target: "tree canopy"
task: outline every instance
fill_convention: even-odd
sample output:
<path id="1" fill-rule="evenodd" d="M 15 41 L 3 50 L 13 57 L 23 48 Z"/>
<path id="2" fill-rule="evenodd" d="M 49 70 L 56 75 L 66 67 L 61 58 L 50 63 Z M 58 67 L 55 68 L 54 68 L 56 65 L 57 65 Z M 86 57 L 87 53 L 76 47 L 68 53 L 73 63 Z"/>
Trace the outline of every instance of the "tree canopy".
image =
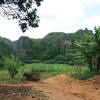
<path id="1" fill-rule="evenodd" d="M 80 52 L 84 55 L 88 62 L 90 67 L 91 71 L 93 70 L 92 65 L 92 60 L 94 57 L 94 61 L 97 55 L 97 70 L 100 70 L 100 27 L 96 28 L 95 26 L 94 28 L 95 30 L 95 34 L 92 35 L 92 34 L 89 35 L 84 33 L 84 36 L 86 37 L 82 37 L 82 41 L 77 42 L 78 41 L 74 40 L 75 42 L 76 43 L 74 43 L 76 47 L 78 47 Z M 95 61 L 94 62 L 95 64 Z"/>
<path id="2" fill-rule="evenodd" d="M 35 28 L 39 26 L 39 16 L 37 16 L 37 8 L 42 4 L 40 3 L 44 0 L 0 0 L 0 15 L 8 19 L 8 20 L 11 19 L 17 19 L 19 23 L 19 25 L 23 32 L 25 32 L 28 28 L 29 27 L 33 27 Z"/>

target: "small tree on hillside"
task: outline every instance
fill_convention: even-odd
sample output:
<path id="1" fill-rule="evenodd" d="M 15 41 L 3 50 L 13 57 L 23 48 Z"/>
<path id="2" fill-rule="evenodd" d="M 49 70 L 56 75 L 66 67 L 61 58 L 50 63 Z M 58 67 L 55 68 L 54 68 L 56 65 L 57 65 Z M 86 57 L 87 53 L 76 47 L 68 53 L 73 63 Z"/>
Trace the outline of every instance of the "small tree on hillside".
<path id="1" fill-rule="evenodd" d="M 10 58 L 6 57 L 5 59 L 4 57 L 4 67 L 8 70 L 11 77 L 13 78 L 18 72 L 19 67 L 21 66 L 21 62 L 17 60 L 19 59 L 18 58 L 14 58 L 14 57 L 11 53 Z"/>

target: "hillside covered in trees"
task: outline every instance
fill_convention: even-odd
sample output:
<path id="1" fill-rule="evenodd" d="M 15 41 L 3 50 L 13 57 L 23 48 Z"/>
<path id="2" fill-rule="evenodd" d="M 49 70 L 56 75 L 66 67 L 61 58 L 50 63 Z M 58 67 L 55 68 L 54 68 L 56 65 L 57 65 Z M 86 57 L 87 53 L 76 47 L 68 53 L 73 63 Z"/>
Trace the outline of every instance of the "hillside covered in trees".
<path id="1" fill-rule="evenodd" d="M 87 29 L 83 30 L 81 29 L 79 30 L 74 33 L 55 32 L 52 32 L 46 35 L 44 38 L 40 39 L 33 39 L 26 36 L 22 36 L 16 41 L 12 41 L 8 39 L 1 37 L 0 38 L 0 65 L 1 63 L 0 67 L 1 66 L 3 65 L 1 64 L 3 59 L 3 56 L 8 57 L 9 57 L 10 54 L 13 54 L 14 56 L 18 56 L 23 63 L 41 62 L 48 63 L 64 63 L 73 65 L 74 63 L 74 48 L 75 50 L 74 41 L 73 39 L 80 40 L 81 42 L 81 36 L 83 36 L 83 33 L 89 34 L 89 36 L 92 32 L 92 34 L 94 33 L 90 30 Z"/>

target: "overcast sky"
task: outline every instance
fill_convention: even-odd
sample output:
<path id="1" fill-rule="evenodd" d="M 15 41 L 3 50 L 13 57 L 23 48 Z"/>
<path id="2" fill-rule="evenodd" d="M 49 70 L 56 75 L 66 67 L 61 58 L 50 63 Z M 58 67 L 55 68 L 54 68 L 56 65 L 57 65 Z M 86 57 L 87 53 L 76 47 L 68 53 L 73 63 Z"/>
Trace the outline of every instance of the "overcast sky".
<path id="1" fill-rule="evenodd" d="M 24 33 L 22 33 L 20 28 L 18 26 L 18 22 L 15 20 L 9 20 L 5 19 L 0 16 L 0 36 L 5 37 L 13 41 L 19 39 L 20 36 L 28 36 L 28 37 L 37 39 L 38 38 L 42 38 L 48 34 L 48 33 L 53 32 L 63 32 L 68 33 L 75 32 L 80 29 L 85 29 L 87 26 L 87 28 L 92 30 L 94 29 L 94 25 L 98 27 L 99 25 L 100 27 L 100 0 L 44 0 L 41 5 L 38 9 L 38 14 L 40 18 L 40 24 L 39 28 L 30 28 Z"/>

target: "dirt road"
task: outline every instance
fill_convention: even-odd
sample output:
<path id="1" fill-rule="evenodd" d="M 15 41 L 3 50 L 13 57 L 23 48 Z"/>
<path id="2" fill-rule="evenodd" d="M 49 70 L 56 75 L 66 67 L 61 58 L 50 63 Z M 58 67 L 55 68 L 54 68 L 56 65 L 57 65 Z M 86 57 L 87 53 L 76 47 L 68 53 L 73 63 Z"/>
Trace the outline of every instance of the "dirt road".
<path id="1" fill-rule="evenodd" d="M 49 78 L 45 80 L 43 80 L 40 82 L 29 82 L 25 83 L 9 84 L 2 84 L 0 85 L 9 86 L 32 86 L 34 90 L 35 89 L 42 91 L 45 95 L 49 96 L 48 100 L 100 100 L 100 75 L 94 77 L 84 81 L 79 81 L 78 79 L 74 79 L 68 76 L 68 75 L 63 74 L 61 75 Z M 32 96 L 27 96 L 29 97 L 26 97 L 20 100 L 39 100 L 37 99 L 33 99 Z"/>

